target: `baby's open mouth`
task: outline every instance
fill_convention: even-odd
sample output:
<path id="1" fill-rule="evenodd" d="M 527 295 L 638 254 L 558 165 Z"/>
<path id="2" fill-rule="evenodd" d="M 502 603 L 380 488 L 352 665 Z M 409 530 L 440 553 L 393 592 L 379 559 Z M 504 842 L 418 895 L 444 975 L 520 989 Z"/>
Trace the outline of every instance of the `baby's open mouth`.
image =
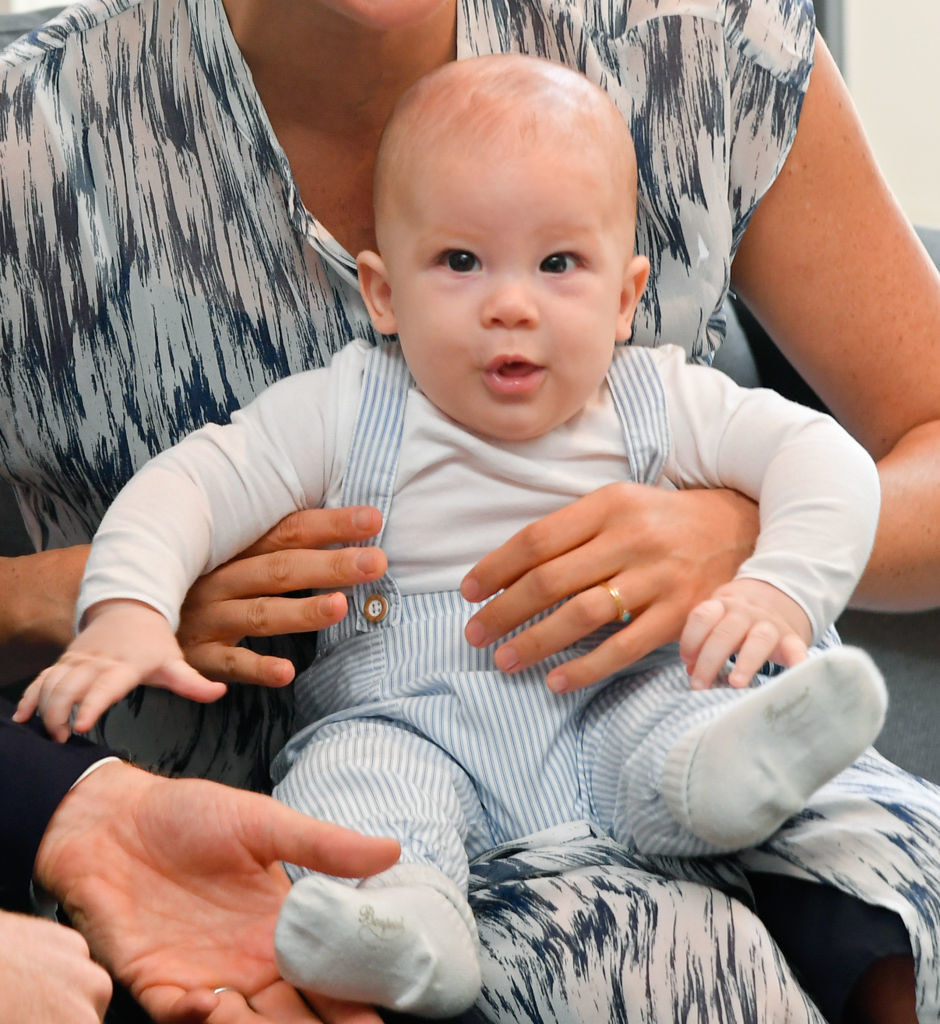
<path id="1" fill-rule="evenodd" d="M 494 371 L 501 376 L 515 378 L 526 376 L 539 370 L 539 367 L 530 362 L 521 360 L 509 360 L 499 364 Z"/>
<path id="2" fill-rule="evenodd" d="M 484 375 L 487 384 L 495 392 L 502 395 L 524 394 L 536 388 L 544 375 L 544 368 L 530 361 L 516 357 L 501 357 L 491 361 L 486 368 Z"/>

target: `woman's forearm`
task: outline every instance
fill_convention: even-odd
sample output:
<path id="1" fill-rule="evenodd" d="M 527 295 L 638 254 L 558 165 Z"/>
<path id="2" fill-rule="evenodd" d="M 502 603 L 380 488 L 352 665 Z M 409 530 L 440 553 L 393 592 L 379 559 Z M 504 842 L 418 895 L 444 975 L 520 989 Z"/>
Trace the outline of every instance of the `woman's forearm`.
<path id="1" fill-rule="evenodd" d="M 73 635 L 73 615 L 80 583 L 89 548 L 86 544 L 0 560 L 0 648 L 4 656 L 0 659 L 0 685 L 6 685 L 31 676 L 55 659 Z"/>
<path id="2" fill-rule="evenodd" d="M 882 509 L 873 552 L 864 576 L 852 600 L 853 606 L 875 610 L 910 611 L 940 606 L 940 421 L 925 424 L 910 430 L 878 464 L 882 488 Z"/>

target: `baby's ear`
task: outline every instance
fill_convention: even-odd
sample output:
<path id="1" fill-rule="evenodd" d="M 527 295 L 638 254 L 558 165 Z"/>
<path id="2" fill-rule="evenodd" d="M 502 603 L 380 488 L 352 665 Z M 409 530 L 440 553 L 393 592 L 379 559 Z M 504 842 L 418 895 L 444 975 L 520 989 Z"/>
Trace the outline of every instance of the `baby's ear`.
<path id="1" fill-rule="evenodd" d="M 638 303 L 646 286 L 650 272 L 649 260 L 644 256 L 634 255 L 625 268 L 620 301 L 620 309 L 617 321 L 617 329 L 616 340 L 622 342 L 629 340 L 632 335 L 633 320 Z"/>
<path id="2" fill-rule="evenodd" d="M 391 289 L 385 264 L 381 257 L 375 252 L 366 249 L 357 256 L 357 265 L 360 291 L 374 327 L 382 334 L 393 334 L 397 332 L 397 322 L 392 305 Z"/>

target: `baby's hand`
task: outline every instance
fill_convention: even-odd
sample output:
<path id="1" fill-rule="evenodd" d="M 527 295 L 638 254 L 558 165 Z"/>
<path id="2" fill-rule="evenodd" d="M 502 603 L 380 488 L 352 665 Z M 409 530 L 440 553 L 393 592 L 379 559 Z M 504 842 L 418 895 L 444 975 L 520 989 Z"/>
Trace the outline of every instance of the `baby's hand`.
<path id="1" fill-rule="evenodd" d="M 103 712 L 142 683 L 169 690 L 183 697 L 202 702 L 217 701 L 227 690 L 224 684 L 210 681 L 188 665 L 167 620 L 153 608 L 135 601 L 116 600 L 99 603 L 88 610 L 85 626 L 55 663 L 41 673 L 24 692 L 13 718 L 20 722 L 28 721 L 38 710 L 50 736 L 63 743 L 72 731 L 85 732 L 93 726 Z"/>
<path id="2" fill-rule="evenodd" d="M 808 617 L 796 602 L 771 584 L 751 579 L 737 579 L 719 588 L 710 599 L 692 608 L 680 638 L 680 655 L 690 673 L 692 689 L 706 689 L 714 682 L 730 656 L 737 654 L 735 664 L 727 679 L 732 687 L 746 687 L 763 664 L 769 660 L 789 668 L 805 659 L 812 631 Z"/>

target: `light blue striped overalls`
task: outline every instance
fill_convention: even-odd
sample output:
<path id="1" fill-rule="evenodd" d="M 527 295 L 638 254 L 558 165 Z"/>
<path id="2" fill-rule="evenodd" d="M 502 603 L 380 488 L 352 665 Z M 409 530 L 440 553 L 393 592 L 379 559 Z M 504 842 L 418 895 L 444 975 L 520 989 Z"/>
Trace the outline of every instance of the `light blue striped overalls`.
<path id="1" fill-rule="evenodd" d="M 760 847 L 727 858 L 694 858 L 708 847 L 679 828 L 660 798 L 658 782 L 666 753 L 678 735 L 741 694 L 724 686 L 694 693 L 674 647 L 664 649 L 607 684 L 555 696 L 544 685 L 546 671 L 570 652 L 510 678 L 492 667 L 492 651 L 472 649 L 462 635 L 470 608 L 457 592 L 402 595 L 391 575 L 352 590 L 348 617 L 321 635 L 319 659 L 295 683 L 299 730 L 275 762 L 276 797 L 308 814 L 374 834 L 393 834 L 403 843 L 402 861 L 433 864 L 464 887 L 468 882 L 468 856 L 486 862 L 491 848 L 568 822 L 585 821 L 619 841 L 618 863 L 713 885 L 745 868 L 815 879 L 897 912 L 908 928 L 919 967 L 919 1005 L 935 1020 L 940 1006 L 937 923 L 940 919 L 940 793 L 870 753 L 818 792 L 806 809 Z M 395 479 L 410 375 L 396 345 L 376 349 L 367 363 L 342 503 L 376 505 L 387 520 Z M 620 350 L 607 377 L 623 429 L 631 477 L 640 482 L 656 481 L 668 448 L 669 428 L 661 379 L 645 349 Z"/>

